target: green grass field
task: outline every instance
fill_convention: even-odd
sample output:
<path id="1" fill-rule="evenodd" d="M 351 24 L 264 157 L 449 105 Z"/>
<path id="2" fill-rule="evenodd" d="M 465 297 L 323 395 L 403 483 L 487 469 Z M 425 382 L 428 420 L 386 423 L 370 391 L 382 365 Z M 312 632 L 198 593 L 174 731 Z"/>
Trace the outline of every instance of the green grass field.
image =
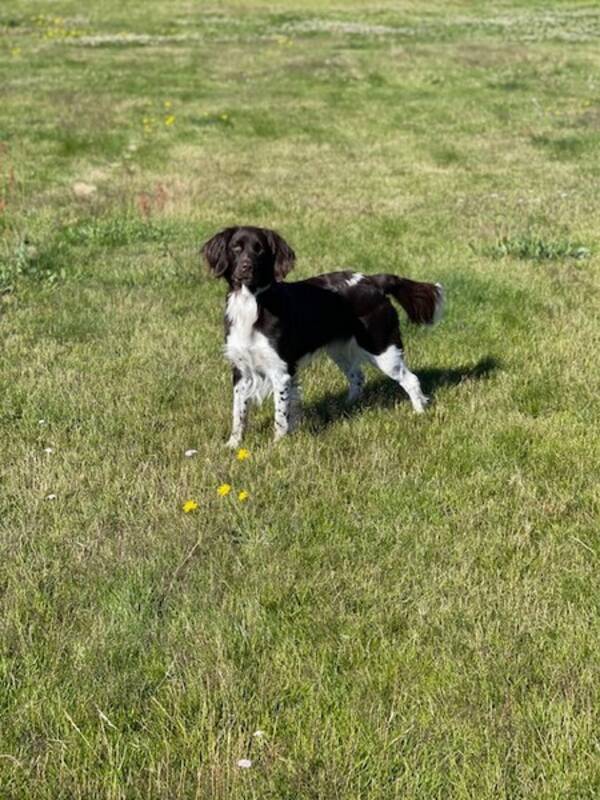
<path id="1" fill-rule="evenodd" d="M 600 435 L 600 10 L 594 2 L 321 2 L 306 0 L 272 2 L 4 0 L 0 19 L 0 798 L 196 798 L 276 800 L 597 799 L 600 795 Z M 243 462 L 223 448 L 230 426 L 230 375 L 222 355 L 223 284 L 210 280 L 198 256 L 199 245 L 220 227 L 241 222 L 277 228 L 298 252 L 297 278 L 342 267 L 443 282 L 447 293 L 446 316 L 433 331 L 402 324 L 408 360 L 434 402 L 419 418 L 396 386 L 373 372 L 361 405 L 344 412 L 344 379 L 329 362 L 317 363 L 303 374 L 305 419 L 295 436 L 273 445 L 271 403 L 252 413 Z"/>

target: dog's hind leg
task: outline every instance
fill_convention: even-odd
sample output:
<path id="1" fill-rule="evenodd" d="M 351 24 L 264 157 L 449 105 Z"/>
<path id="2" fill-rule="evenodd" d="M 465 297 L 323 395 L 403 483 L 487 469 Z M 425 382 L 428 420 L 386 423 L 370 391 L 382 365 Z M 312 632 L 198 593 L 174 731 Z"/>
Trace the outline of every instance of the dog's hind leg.
<path id="1" fill-rule="evenodd" d="M 385 297 L 369 315 L 361 318 L 361 326 L 358 330 L 357 340 L 366 357 L 385 374 L 397 382 L 408 395 L 414 410 L 418 413 L 422 413 L 427 405 L 428 399 L 423 393 L 417 376 L 411 372 L 405 364 L 397 312 Z"/>
<path id="2" fill-rule="evenodd" d="M 414 410 L 418 413 L 423 413 L 428 402 L 428 398 L 423 393 L 417 376 L 409 370 L 404 361 L 403 352 L 401 348 L 391 343 L 383 352 L 378 355 L 370 355 L 371 360 L 380 370 L 398 383 L 408 395 Z"/>
<path id="3" fill-rule="evenodd" d="M 346 404 L 351 404 L 360 398 L 365 382 L 365 377 L 363 372 L 358 365 L 350 363 L 336 361 L 337 365 L 346 377 L 349 385 L 348 392 L 346 399 Z"/>
<path id="4" fill-rule="evenodd" d="M 347 378 L 349 386 L 346 402 L 349 404 L 355 401 L 361 396 L 365 380 L 364 374 L 360 366 L 360 361 L 356 352 L 357 348 L 349 343 L 341 345 L 331 345 L 327 348 L 327 352 L 330 357 Z"/>
<path id="5" fill-rule="evenodd" d="M 346 401 L 349 405 L 359 399 L 362 393 L 365 381 L 365 377 L 363 371 L 357 365 L 350 366 L 347 370 L 343 369 L 349 384 L 348 395 L 347 393 Z"/>

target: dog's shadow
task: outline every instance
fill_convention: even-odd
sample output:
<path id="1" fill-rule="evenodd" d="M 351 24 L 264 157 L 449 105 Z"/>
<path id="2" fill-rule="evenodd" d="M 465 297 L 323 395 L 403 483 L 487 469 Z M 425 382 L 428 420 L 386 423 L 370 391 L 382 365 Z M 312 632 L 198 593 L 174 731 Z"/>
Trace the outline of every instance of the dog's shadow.
<path id="1" fill-rule="evenodd" d="M 345 402 L 347 392 L 330 393 L 314 403 L 309 403 L 303 406 L 303 422 L 311 432 L 317 433 L 337 421 L 358 415 L 367 407 L 392 408 L 399 402 L 408 401 L 408 397 L 392 379 L 381 377 L 366 383 L 360 401 L 348 406 Z M 497 359 L 488 356 L 473 365 L 450 368 L 426 368 L 417 372 L 423 392 L 432 399 L 440 388 L 455 386 L 467 381 L 484 379 L 501 367 Z"/>

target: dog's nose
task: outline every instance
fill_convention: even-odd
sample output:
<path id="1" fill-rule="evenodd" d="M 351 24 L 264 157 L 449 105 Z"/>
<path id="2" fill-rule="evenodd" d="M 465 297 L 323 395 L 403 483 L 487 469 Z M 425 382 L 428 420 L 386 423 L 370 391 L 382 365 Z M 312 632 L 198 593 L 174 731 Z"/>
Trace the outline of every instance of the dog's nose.
<path id="1" fill-rule="evenodd" d="M 252 278 L 253 273 L 252 264 L 249 262 L 244 262 L 239 264 L 236 270 L 236 272 L 239 280 L 246 282 Z"/>

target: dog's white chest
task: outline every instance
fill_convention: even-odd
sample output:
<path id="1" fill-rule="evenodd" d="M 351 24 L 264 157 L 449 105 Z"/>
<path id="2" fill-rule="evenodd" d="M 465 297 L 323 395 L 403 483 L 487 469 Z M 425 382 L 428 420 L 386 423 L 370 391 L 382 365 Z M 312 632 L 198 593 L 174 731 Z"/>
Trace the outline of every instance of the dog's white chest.
<path id="1" fill-rule="evenodd" d="M 245 286 L 230 295 L 227 303 L 226 314 L 230 326 L 225 345 L 225 354 L 228 360 L 238 368 L 244 375 L 249 377 L 253 376 L 272 379 L 285 368 L 285 364 L 278 355 L 266 336 L 255 328 L 255 324 L 258 318 L 258 307 L 255 297 Z"/>

